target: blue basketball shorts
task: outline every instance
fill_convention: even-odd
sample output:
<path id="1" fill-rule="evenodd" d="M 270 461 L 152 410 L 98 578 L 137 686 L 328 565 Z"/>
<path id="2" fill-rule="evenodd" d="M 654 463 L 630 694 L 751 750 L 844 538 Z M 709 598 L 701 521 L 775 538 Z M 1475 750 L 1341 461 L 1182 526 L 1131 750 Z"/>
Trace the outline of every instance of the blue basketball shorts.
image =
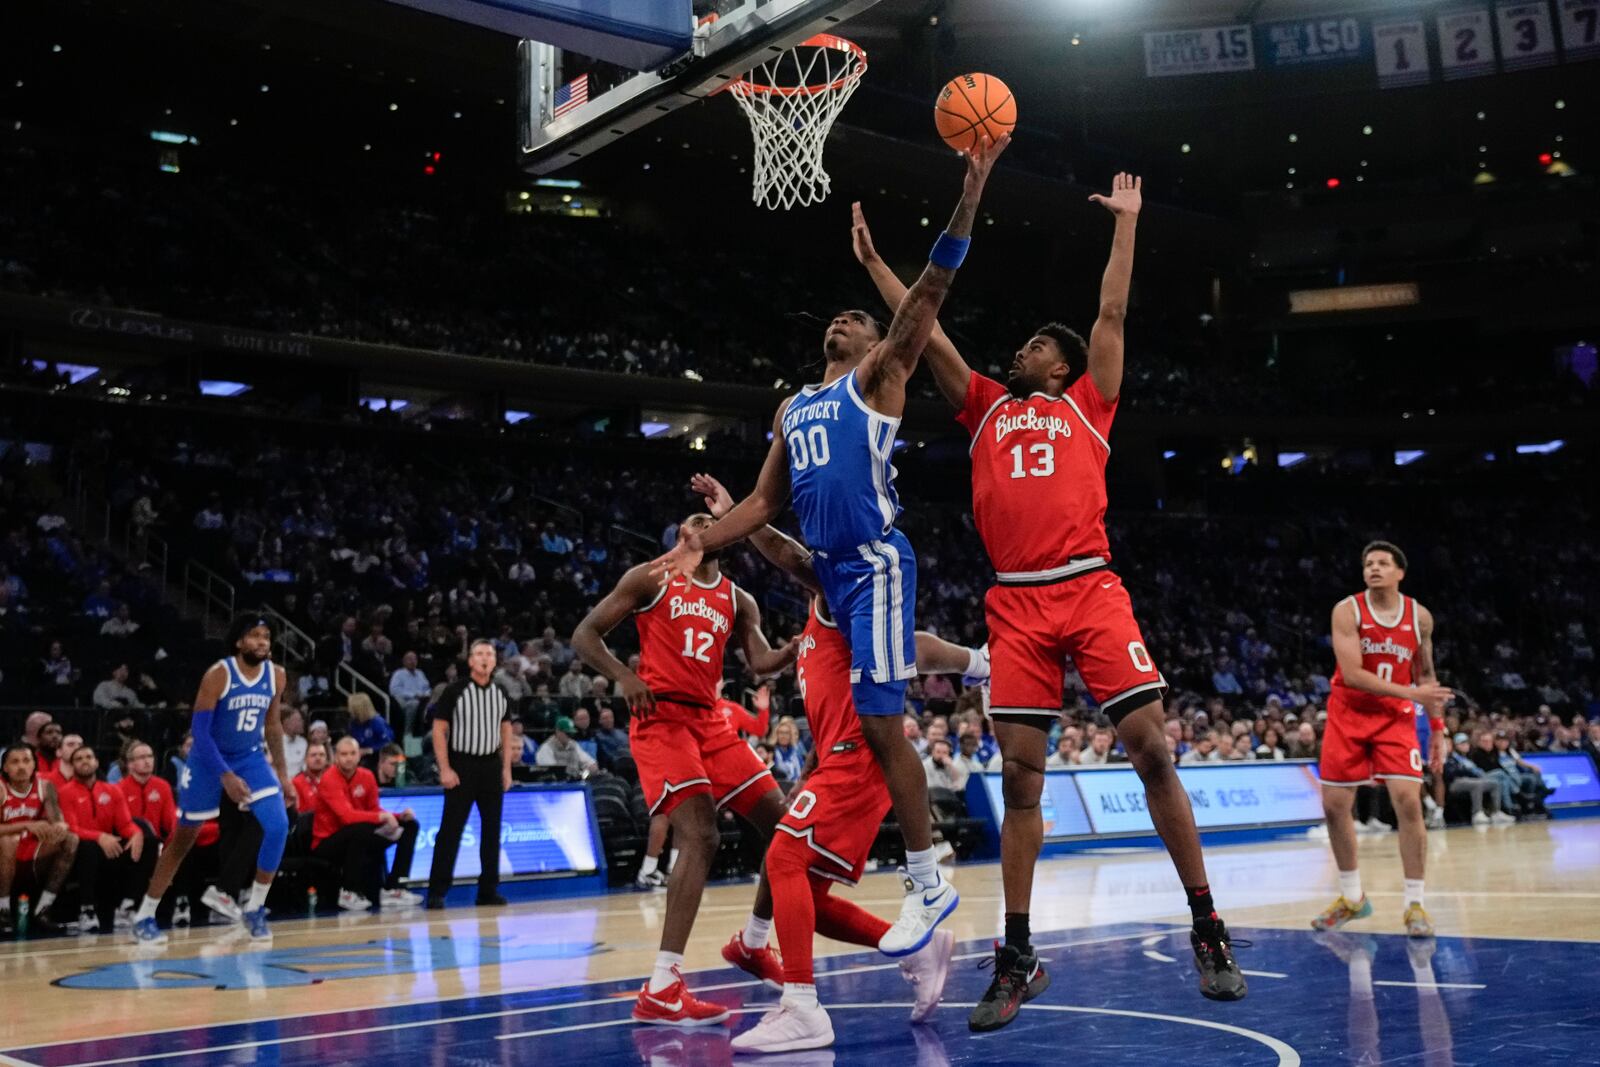
<path id="1" fill-rule="evenodd" d="M 812 560 L 829 609 L 852 649 L 851 691 L 858 715 L 902 715 L 908 681 L 916 675 L 913 613 L 916 597 L 916 558 L 906 535 L 896 529 L 883 538 L 846 551 L 817 552 Z"/>
<path id="2" fill-rule="evenodd" d="M 188 765 L 180 775 L 178 804 L 180 820 L 191 826 L 219 816 L 223 792 L 220 775 Z M 228 769 L 242 778 L 250 789 L 251 803 L 282 793 L 279 780 L 264 752 L 257 749 L 243 754 L 222 754 Z"/>

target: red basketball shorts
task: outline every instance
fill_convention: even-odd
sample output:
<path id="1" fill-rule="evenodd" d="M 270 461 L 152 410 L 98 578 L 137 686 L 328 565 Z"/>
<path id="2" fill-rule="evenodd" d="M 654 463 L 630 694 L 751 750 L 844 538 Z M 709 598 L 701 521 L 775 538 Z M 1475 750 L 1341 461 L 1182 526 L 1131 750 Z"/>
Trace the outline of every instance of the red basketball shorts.
<path id="1" fill-rule="evenodd" d="M 1101 710 L 1113 723 L 1164 692 L 1166 684 L 1146 648 L 1127 593 L 1119 577 L 1105 568 L 1050 584 L 1029 586 L 996 585 L 987 592 L 986 603 L 991 661 L 991 713 L 1055 717 L 1061 712 L 1066 658 L 1070 658 Z"/>
<path id="2" fill-rule="evenodd" d="M 892 804 L 883 776 L 869 749 L 862 743 L 856 749 L 826 754 L 777 826 L 777 832 L 806 843 L 815 857 L 810 872 L 853 886 L 859 881 L 879 829 Z"/>
<path id="3" fill-rule="evenodd" d="M 1350 786 L 1365 784 L 1375 779 L 1423 780 L 1424 759 L 1418 743 L 1414 711 L 1409 703 L 1395 700 L 1394 711 L 1380 713 L 1353 710 L 1336 688 L 1330 695 L 1319 769 L 1322 784 Z"/>
<path id="4" fill-rule="evenodd" d="M 37 856 L 40 845 L 39 839 L 35 837 L 32 833 L 24 832 L 19 837 L 17 842 L 16 863 L 32 862 Z"/>
<path id="5" fill-rule="evenodd" d="M 759 799 L 777 785 L 759 757 L 729 726 L 720 713 L 661 701 L 646 719 L 634 718 L 630 724 L 630 748 L 639 773 L 641 787 L 651 814 L 668 814 L 687 797 L 711 795 L 718 809 L 725 807 L 744 817 Z"/>

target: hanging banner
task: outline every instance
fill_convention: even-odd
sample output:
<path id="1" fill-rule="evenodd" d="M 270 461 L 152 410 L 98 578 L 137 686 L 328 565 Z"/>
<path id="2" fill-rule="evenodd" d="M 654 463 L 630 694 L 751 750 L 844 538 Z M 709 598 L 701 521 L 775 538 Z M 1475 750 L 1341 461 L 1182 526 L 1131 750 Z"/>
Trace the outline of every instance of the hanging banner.
<path id="1" fill-rule="evenodd" d="M 1600 0 L 1559 0 L 1559 13 L 1563 51 L 1567 60 L 1591 58 L 1600 55 Z"/>
<path id="2" fill-rule="evenodd" d="M 1441 65 L 1444 78 L 1450 80 L 1494 74 L 1496 69 L 1490 14 L 1488 7 L 1457 8 L 1440 13 L 1437 18 Z"/>
<path id="3" fill-rule="evenodd" d="M 1557 58 L 1555 34 L 1546 0 L 1533 2 L 1501 3 L 1496 8 L 1502 66 L 1506 71 L 1553 65 Z"/>
<path id="4" fill-rule="evenodd" d="M 1431 68 L 1427 45 L 1425 26 L 1421 19 L 1412 17 L 1375 21 L 1372 27 L 1373 50 L 1379 86 L 1383 88 L 1394 88 L 1425 84 L 1431 79 Z"/>
<path id="5" fill-rule="evenodd" d="M 1362 60 L 1365 54 L 1366 36 L 1360 22 L 1352 17 L 1287 20 L 1262 24 L 1258 29 L 1262 66 L 1272 68 Z"/>
<path id="6" fill-rule="evenodd" d="M 1147 76 L 1154 77 L 1253 70 L 1255 66 L 1251 27 L 1247 25 L 1230 25 L 1187 30 L 1150 32 L 1144 34 Z"/>

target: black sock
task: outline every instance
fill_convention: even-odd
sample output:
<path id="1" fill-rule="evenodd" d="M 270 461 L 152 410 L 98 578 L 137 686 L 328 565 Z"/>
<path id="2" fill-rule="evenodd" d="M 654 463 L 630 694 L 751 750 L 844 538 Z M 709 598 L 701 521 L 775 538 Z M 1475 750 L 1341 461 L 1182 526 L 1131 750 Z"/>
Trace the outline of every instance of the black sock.
<path id="1" fill-rule="evenodd" d="M 1015 947 L 1025 955 L 1031 955 L 1029 920 L 1029 913 L 1014 913 L 1006 912 L 1005 917 L 1005 945 Z"/>
<path id="2" fill-rule="evenodd" d="M 1217 918 L 1211 893 L 1208 883 L 1197 886 L 1185 886 L 1188 905 L 1191 911 L 1194 922 L 1198 923 L 1203 920 L 1213 920 Z"/>

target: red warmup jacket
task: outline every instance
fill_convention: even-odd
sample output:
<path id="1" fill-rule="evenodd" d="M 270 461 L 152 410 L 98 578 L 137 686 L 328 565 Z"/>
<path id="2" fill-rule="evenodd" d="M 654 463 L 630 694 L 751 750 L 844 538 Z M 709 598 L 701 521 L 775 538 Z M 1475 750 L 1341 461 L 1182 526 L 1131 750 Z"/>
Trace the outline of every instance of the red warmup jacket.
<path id="1" fill-rule="evenodd" d="M 343 827 L 353 824 L 364 823 L 376 825 L 382 821 L 382 812 L 378 803 L 378 787 L 375 777 L 369 769 L 358 767 L 348 779 L 335 766 L 328 769 L 318 781 L 316 809 L 313 827 L 313 848 Z"/>
<path id="2" fill-rule="evenodd" d="M 148 822 L 163 842 L 170 841 L 177 824 L 177 808 L 171 786 L 162 778 L 153 775 L 142 784 L 129 775 L 119 780 L 117 787 L 123 794 L 131 817 Z"/>
<path id="3" fill-rule="evenodd" d="M 132 820 L 126 798 L 117 787 L 100 780 L 95 780 L 91 790 L 74 780 L 58 788 L 59 800 L 64 816 L 74 833 L 83 840 L 94 841 L 103 833 L 109 833 L 125 840 L 140 832 Z"/>
<path id="4" fill-rule="evenodd" d="M 725 699 L 718 699 L 713 710 L 724 716 L 731 728 L 736 732 L 759 738 L 765 737 L 770 723 L 770 707 L 759 714 L 752 713 L 739 703 Z"/>
<path id="5" fill-rule="evenodd" d="M 298 815 L 314 814 L 317 810 L 317 801 L 319 785 L 327 776 L 329 772 L 325 770 L 320 778 L 312 778 L 307 771 L 302 771 L 291 780 L 296 792 Z"/>

